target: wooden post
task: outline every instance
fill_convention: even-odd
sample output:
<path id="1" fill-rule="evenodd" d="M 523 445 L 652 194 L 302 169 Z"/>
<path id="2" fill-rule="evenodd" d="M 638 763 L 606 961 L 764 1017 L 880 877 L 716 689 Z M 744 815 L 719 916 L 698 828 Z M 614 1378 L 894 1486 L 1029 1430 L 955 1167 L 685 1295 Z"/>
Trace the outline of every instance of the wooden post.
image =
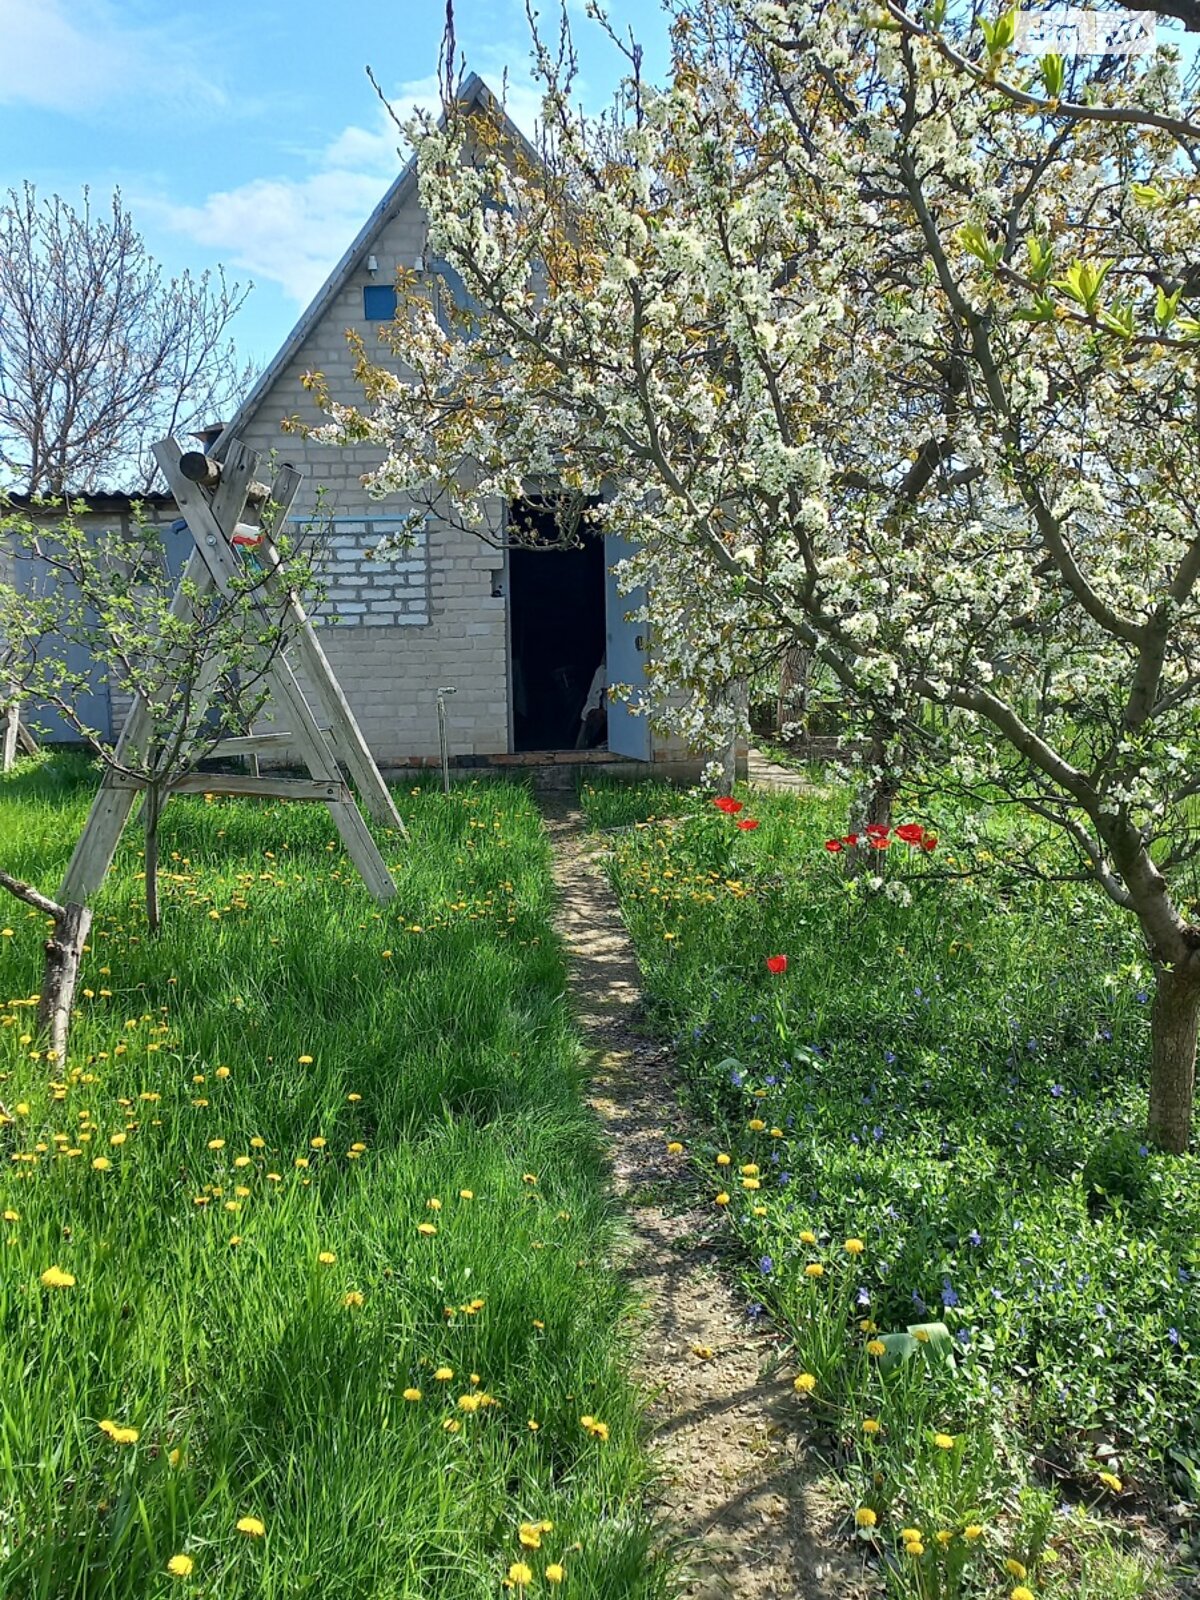
<path id="1" fill-rule="evenodd" d="M 0 770 L 7 772 L 12 770 L 16 758 L 20 720 L 18 703 L 14 700 L 4 708 L 2 729 L 0 729 L 0 741 L 2 741 L 2 754 L 0 754 Z"/>

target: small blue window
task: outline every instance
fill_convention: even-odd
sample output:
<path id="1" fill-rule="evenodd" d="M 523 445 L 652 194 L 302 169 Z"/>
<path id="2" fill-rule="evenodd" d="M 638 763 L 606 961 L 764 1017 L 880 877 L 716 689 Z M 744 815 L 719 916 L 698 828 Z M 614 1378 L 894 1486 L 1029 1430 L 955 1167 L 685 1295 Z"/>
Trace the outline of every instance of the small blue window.
<path id="1" fill-rule="evenodd" d="M 397 292 L 395 287 L 390 285 L 365 285 L 363 289 L 363 313 L 365 321 L 391 321 L 395 316 L 397 308 Z"/>

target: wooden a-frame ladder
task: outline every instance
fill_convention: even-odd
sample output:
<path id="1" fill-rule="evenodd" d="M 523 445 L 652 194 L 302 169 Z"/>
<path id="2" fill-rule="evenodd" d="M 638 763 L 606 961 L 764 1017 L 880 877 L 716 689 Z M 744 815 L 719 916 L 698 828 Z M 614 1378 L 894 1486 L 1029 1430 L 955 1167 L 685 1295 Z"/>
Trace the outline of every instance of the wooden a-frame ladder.
<path id="1" fill-rule="evenodd" d="M 258 795 L 326 803 L 348 852 L 374 897 L 382 903 L 396 895 L 396 886 L 338 765 L 343 762 L 373 820 L 405 835 L 404 825 L 310 621 L 296 596 L 268 578 L 264 591 L 283 609 L 284 647 L 276 653 L 267 673 L 273 703 L 287 714 L 290 731 L 225 739 L 214 746 L 213 756 L 249 755 L 272 746 L 294 745 L 308 767 L 309 779 L 190 773 L 169 785 L 171 792 Z M 244 569 L 237 545 L 252 545 L 259 561 L 268 569 L 279 562 L 263 518 L 269 507 L 275 529 L 281 527 L 298 492 L 302 475 L 289 465 L 282 468 L 269 488 L 257 480 L 260 456 L 235 439 L 220 463 L 198 452 L 183 453 L 173 438 L 155 445 L 155 454 L 195 544 L 171 603 L 171 615 L 184 620 L 206 593 L 230 597 Z M 63 904 L 86 901 L 104 879 L 142 783 L 109 768 L 69 863 L 59 896 Z M 151 725 L 151 710 L 143 697 L 135 697 L 115 749 L 117 765 L 142 753 Z M 299 682 L 292 658 L 325 719 L 319 722 Z"/>

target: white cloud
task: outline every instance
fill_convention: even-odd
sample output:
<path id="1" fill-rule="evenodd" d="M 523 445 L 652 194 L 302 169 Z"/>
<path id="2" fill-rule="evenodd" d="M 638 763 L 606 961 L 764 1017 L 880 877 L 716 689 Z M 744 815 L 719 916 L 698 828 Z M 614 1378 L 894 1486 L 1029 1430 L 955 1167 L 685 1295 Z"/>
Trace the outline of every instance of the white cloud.
<path id="1" fill-rule="evenodd" d="M 3 41 L 4 61 L 0 81 L 0 104 L 23 104 L 66 113 L 88 113 L 103 105 L 185 98 L 192 104 L 223 107 L 226 97 L 207 72 L 198 67 L 199 42 L 194 55 L 179 19 L 137 28 L 121 23 L 106 0 L 0 0 L 0 37 Z"/>
<path id="2" fill-rule="evenodd" d="M 139 199 L 140 212 L 154 211 L 166 224 L 256 279 L 277 282 L 301 306 L 308 303 L 363 224 L 406 158 L 399 129 L 382 104 L 370 125 L 348 125 L 321 150 L 307 157 L 312 171 L 299 178 L 257 178 L 230 190 L 209 195 L 200 205 L 175 205 L 152 199 Z M 401 84 L 389 99 L 402 122 L 416 105 L 435 112 L 440 104 L 437 80 L 433 75 Z M 509 115 L 526 133 L 532 132 L 541 99 L 531 84 L 510 84 L 507 100 Z"/>

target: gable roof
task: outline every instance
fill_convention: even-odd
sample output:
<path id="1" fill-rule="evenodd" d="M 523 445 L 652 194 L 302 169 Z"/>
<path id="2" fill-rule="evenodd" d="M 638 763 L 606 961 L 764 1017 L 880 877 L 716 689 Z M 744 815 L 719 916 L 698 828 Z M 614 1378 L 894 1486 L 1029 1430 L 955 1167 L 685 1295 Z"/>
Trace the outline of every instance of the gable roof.
<path id="1" fill-rule="evenodd" d="M 392 220 L 415 191 L 417 180 L 417 160 L 415 152 L 403 167 L 270 362 L 265 367 L 209 451 L 217 458 L 222 459 L 231 441 L 235 438 L 354 272 L 385 225 Z M 506 134 L 529 156 L 537 157 L 530 144 L 504 111 L 502 104 L 478 75 L 471 72 L 458 92 L 458 103 L 468 109 L 478 105 L 500 118 Z"/>

